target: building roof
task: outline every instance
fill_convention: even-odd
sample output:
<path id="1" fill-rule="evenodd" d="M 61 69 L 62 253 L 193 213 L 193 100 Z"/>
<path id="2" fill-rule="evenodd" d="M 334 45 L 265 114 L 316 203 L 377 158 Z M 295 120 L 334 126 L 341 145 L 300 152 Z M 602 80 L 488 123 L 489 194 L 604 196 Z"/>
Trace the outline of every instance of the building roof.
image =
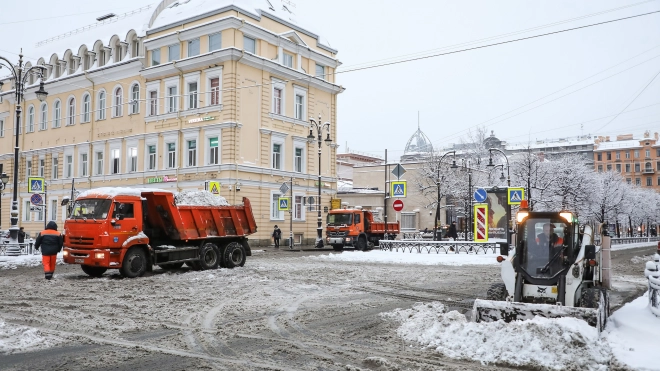
<path id="1" fill-rule="evenodd" d="M 405 148 L 404 155 L 418 154 L 426 154 L 430 155 L 433 154 L 433 146 L 430 140 L 421 130 L 419 126 L 417 130 L 411 137 L 408 141 Z"/>
<path id="2" fill-rule="evenodd" d="M 519 151 L 526 150 L 528 147 L 532 149 L 540 150 L 557 147 L 580 146 L 585 146 L 594 145 L 595 141 L 595 137 L 588 136 L 586 137 L 579 137 L 565 138 L 546 140 L 538 140 L 532 143 L 524 143 L 506 144 L 505 149 L 507 151 Z"/>
<path id="3" fill-rule="evenodd" d="M 640 141 L 641 139 L 633 139 L 631 140 L 609 141 L 605 141 L 598 144 L 598 147 L 593 150 L 595 151 L 599 151 L 616 149 L 637 148 L 641 148 Z"/>

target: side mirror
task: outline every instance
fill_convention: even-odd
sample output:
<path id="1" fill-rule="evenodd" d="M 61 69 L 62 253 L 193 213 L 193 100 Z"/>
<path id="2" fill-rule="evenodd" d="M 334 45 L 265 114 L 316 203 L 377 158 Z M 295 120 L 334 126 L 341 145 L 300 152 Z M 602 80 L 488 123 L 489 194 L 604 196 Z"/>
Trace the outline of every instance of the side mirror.
<path id="1" fill-rule="evenodd" d="M 504 256 L 508 256 L 509 252 L 509 244 L 507 243 L 500 243 L 500 255 Z"/>
<path id="2" fill-rule="evenodd" d="M 596 246 L 594 245 L 586 245 L 585 247 L 585 251 L 584 258 L 589 260 L 597 258 L 596 257 Z"/>

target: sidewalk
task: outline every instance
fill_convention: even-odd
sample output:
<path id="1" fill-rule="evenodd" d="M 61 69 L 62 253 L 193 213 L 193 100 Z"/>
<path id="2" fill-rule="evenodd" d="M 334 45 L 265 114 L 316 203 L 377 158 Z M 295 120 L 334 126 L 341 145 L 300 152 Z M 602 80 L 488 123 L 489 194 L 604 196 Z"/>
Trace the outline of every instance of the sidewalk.
<path id="1" fill-rule="evenodd" d="M 287 246 L 281 244 L 279 248 L 277 248 L 273 245 L 265 246 L 252 247 L 252 250 L 278 251 L 296 252 L 311 251 L 335 251 L 332 247 L 328 245 L 321 248 L 316 248 L 312 245 L 294 245 L 293 249 L 291 249 Z M 352 249 L 351 247 L 346 249 Z"/>

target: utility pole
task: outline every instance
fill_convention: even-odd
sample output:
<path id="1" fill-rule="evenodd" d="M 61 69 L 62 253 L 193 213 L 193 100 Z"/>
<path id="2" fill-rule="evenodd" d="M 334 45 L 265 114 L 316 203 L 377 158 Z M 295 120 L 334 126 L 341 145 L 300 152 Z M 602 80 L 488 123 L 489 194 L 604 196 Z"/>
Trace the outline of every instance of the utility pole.
<path id="1" fill-rule="evenodd" d="M 387 178 L 388 173 L 387 156 L 387 149 L 385 149 L 385 154 L 384 171 L 385 177 L 384 182 L 385 180 L 384 201 L 384 216 L 385 230 L 384 237 L 387 241 L 388 237 L 388 229 L 387 231 L 388 226 L 387 222 L 388 220 L 387 211 L 388 209 L 387 204 L 389 188 L 388 177 Z"/>
<path id="2" fill-rule="evenodd" d="M 289 247 L 291 249 L 293 249 L 294 245 L 293 234 L 293 227 L 294 209 L 293 209 L 295 206 L 293 190 L 293 178 L 291 175 L 290 184 L 291 184 L 290 191 L 290 205 L 289 203 L 290 209 L 289 211 L 290 215 L 290 228 Z"/>

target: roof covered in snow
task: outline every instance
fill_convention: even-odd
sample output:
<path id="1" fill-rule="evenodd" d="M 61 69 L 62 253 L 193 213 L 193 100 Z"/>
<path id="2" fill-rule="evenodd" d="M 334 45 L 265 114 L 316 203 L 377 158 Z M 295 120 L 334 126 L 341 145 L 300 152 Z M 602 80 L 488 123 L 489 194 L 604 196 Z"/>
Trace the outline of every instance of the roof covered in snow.
<path id="1" fill-rule="evenodd" d="M 637 148 L 641 148 L 640 139 L 633 139 L 631 140 L 606 141 L 599 143 L 595 151 L 599 151 L 616 149 Z"/>

